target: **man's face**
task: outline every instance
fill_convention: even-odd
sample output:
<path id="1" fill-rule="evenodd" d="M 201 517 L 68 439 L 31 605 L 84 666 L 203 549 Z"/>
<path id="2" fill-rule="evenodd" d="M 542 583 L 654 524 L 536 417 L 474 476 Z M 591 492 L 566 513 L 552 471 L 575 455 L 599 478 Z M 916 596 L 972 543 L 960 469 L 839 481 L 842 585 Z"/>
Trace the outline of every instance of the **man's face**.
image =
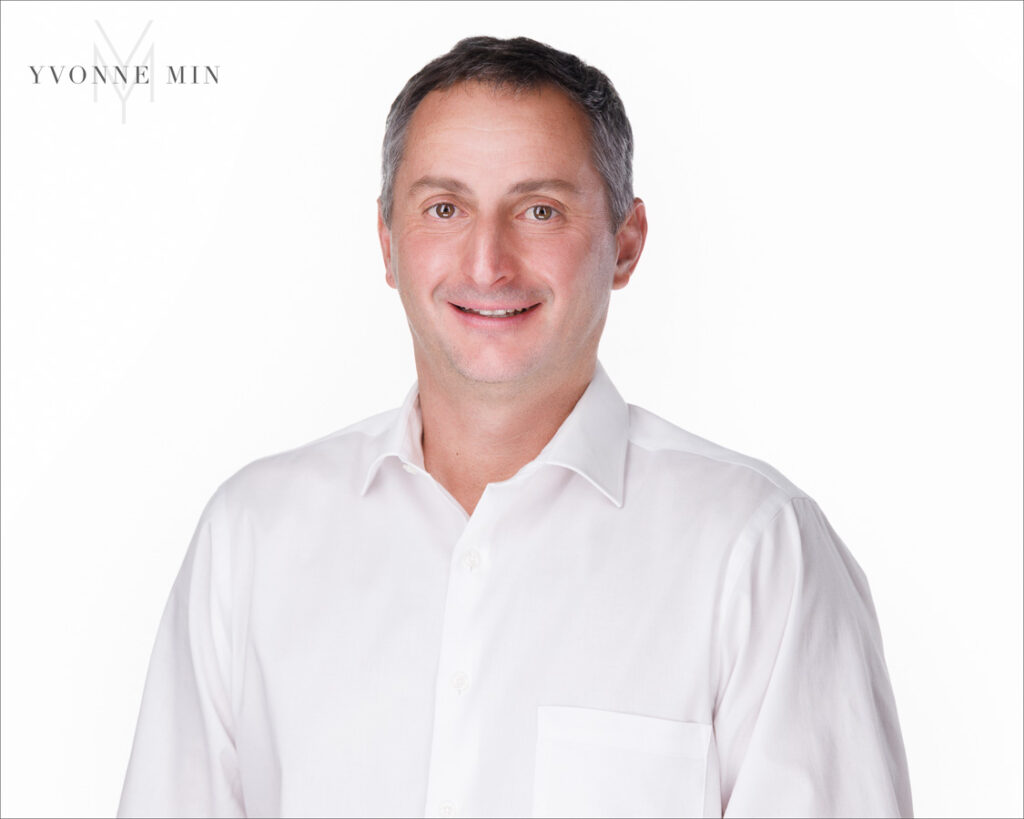
<path id="1" fill-rule="evenodd" d="M 540 385 L 579 375 L 592 366 L 607 313 L 611 289 L 625 286 L 642 248 L 646 226 L 641 202 L 619 234 L 612 234 L 604 183 L 592 162 L 587 117 L 560 91 L 546 87 L 515 94 L 476 83 L 466 83 L 428 94 L 415 111 L 407 130 L 404 155 L 395 178 L 391 228 L 378 221 L 388 283 L 399 291 L 412 333 L 418 370 L 449 382 L 452 376 L 472 382 Z"/>

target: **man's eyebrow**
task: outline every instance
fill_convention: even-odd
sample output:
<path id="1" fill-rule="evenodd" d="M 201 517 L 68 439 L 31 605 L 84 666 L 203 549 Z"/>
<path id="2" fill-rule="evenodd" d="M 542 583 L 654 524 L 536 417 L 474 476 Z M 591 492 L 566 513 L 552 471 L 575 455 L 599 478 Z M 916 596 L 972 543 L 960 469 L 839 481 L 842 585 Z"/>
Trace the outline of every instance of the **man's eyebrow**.
<path id="1" fill-rule="evenodd" d="M 508 189 L 508 194 L 513 195 L 534 193 L 545 189 L 565 192 L 573 194 L 578 194 L 579 190 L 577 186 L 570 182 L 556 178 L 549 178 L 545 179 L 535 179 L 522 181 L 515 184 Z"/>
<path id="2" fill-rule="evenodd" d="M 468 194 L 471 190 L 466 184 L 456 179 L 448 177 L 423 176 L 411 185 L 409 192 L 410 197 L 422 189 L 441 189 L 461 194 Z"/>
<path id="3" fill-rule="evenodd" d="M 556 178 L 545 178 L 524 180 L 514 184 L 507 190 L 507 195 L 519 195 L 533 193 L 546 189 L 576 194 L 580 193 L 578 187 L 569 181 Z M 464 183 L 452 177 L 423 176 L 411 185 L 409 191 L 410 196 L 414 195 L 423 189 L 436 189 L 445 190 L 464 195 L 471 193 L 470 187 Z"/>

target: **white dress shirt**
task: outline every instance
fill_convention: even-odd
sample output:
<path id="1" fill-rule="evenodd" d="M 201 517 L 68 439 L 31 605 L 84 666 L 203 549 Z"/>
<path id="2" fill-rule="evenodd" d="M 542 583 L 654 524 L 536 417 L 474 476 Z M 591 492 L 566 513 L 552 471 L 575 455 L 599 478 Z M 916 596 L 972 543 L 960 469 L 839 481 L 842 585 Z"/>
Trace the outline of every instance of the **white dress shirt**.
<path id="1" fill-rule="evenodd" d="M 813 501 L 770 466 L 697 437 L 622 399 L 600 364 L 588 389 L 543 451 L 510 479 L 488 485 L 471 517 L 424 468 L 417 386 L 402 405 L 305 446 L 254 462 L 223 483 L 202 514 L 159 626 L 118 816 L 911 816 L 907 763 L 866 577 Z"/>

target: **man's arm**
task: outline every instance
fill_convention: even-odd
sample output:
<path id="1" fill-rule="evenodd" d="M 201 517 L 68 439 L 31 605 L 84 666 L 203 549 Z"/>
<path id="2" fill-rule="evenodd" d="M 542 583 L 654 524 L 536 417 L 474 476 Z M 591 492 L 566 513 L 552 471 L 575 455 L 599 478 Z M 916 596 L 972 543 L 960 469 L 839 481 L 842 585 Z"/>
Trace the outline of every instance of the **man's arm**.
<path id="1" fill-rule="evenodd" d="M 784 504 L 765 526 L 738 542 L 729 566 L 720 620 L 720 684 L 714 726 L 719 755 L 723 816 L 912 816 L 912 807 L 907 764 L 875 611 L 865 576 L 812 499 L 800 496 Z"/>
<path id="2" fill-rule="evenodd" d="M 162 616 L 146 680 L 136 733 L 117 817 L 156 816 L 194 816 L 245 817 L 233 734 L 233 719 L 230 696 L 232 673 L 231 596 L 231 557 L 224 526 L 223 493 L 218 490 L 203 513 Z"/>

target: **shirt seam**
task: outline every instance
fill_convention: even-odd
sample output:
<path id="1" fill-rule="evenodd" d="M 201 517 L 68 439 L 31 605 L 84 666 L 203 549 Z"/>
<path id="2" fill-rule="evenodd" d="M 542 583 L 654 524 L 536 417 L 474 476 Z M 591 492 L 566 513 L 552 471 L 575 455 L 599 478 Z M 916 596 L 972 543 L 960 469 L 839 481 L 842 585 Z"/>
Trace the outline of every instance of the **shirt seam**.
<path id="1" fill-rule="evenodd" d="M 654 454 L 664 452 L 681 453 L 714 462 L 744 468 L 759 475 L 768 481 L 776 488 L 786 493 L 788 500 L 806 496 L 806 494 L 799 490 L 793 495 L 791 488 L 778 480 L 765 470 L 745 461 L 741 460 L 742 456 L 735 458 L 718 457 L 686 448 L 662 447 L 649 447 L 631 438 L 628 441 L 629 445 L 634 446 L 643 451 Z"/>

